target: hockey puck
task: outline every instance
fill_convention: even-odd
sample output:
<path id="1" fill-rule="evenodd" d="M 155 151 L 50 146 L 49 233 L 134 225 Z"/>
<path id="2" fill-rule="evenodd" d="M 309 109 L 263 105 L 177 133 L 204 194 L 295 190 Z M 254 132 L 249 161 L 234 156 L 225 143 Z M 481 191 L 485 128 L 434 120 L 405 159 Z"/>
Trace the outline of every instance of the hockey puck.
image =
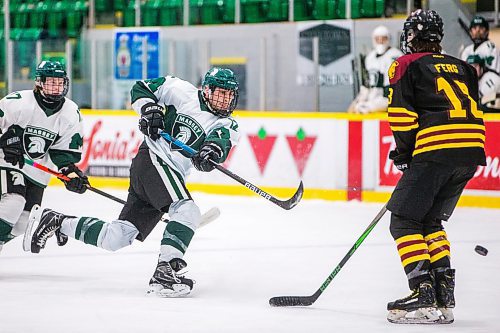
<path id="1" fill-rule="evenodd" d="M 479 245 L 476 245 L 475 250 L 479 255 L 486 256 L 488 254 L 488 250 L 485 248 Z"/>

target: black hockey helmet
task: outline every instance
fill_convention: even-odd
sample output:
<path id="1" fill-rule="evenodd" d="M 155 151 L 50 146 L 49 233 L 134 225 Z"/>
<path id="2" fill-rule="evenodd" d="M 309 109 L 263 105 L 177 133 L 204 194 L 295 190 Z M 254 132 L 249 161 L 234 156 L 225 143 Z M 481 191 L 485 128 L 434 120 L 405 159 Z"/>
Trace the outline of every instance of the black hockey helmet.
<path id="1" fill-rule="evenodd" d="M 48 100 L 55 101 L 59 101 L 63 99 L 66 95 L 68 91 L 69 85 L 69 80 L 66 71 L 64 67 L 60 62 L 56 61 L 42 61 L 37 67 L 35 73 L 35 85 L 38 89 Z M 62 89 L 56 87 L 52 82 L 50 83 L 47 82 L 47 78 L 61 78 L 63 82 Z"/>
<path id="2" fill-rule="evenodd" d="M 476 44 L 480 44 L 485 41 L 488 40 L 489 30 L 489 24 L 487 20 L 483 17 L 481 16 L 475 16 L 471 21 L 469 26 L 469 30 L 471 34 L 471 37 L 475 45 Z M 485 29 L 482 31 L 477 31 L 473 33 L 472 30 L 475 27 L 481 27 Z"/>
<path id="3" fill-rule="evenodd" d="M 425 42 L 440 44 L 444 35 L 443 28 L 443 21 L 436 11 L 432 10 L 426 10 L 418 9 L 410 14 L 404 23 L 403 30 L 401 37 L 400 45 L 402 52 L 406 54 L 415 52 L 415 44 Z"/>

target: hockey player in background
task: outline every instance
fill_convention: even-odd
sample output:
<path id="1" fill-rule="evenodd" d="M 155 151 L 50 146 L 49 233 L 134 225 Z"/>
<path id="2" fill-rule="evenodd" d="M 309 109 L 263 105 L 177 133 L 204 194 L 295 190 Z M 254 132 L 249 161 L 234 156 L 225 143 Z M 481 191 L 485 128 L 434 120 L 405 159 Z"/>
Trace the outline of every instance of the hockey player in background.
<path id="1" fill-rule="evenodd" d="M 374 49 L 367 55 L 364 61 L 364 66 L 367 72 L 367 77 L 364 81 L 357 96 L 348 108 L 348 112 L 353 113 L 360 113 L 364 114 L 374 112 L 387 111 L 388 100 L 387 99 L 387 89 L 389 85 L 389 79 L 387 73 L 389 68 L 393 61 L 402 55 L 401 51 L 395 48 L 390 45 L 391 40 L 389 30 L 384 26 L 377 26 L 372 33 L 372 41 Z"/>
<path id="2" fill-rule="evenodd" d="M 59 62 L 43 61 L 36 68 L 36 76 L 34 89 L 14 92 L 0 100 L 0 183 L 1 187 L 0 208 L 0 248 L 9 241 L 25 232 L 31 208 L 36 204 L 41 204 L 44 190 L 51 176 L 25 163 L 25 157 L 48 166 L 55 164 L 60 172 L 72 179 L 64 184 L 68 190 L 79 193 L 86 192 L 87 177 L 74 165 L 80 160 L 83 142 L 81 119 L 78 106 L 65 96 L 68 90 L 69 81 L 65 69 Z M 64 237 L 58 238 L 59 242 L 64 243 Z"/>
<path id="3" fill-rule="evenodd" d="M 157 267 L 149 283 L 148 292 L 163 297 L 177 297 L 189 294 L 193 286 L 193 281 L 185 277 L 181 270 L 187 266 L 183 257 L 201 220 L 201 214 L 185 185 L 185 179 L 192 166 L 203 172 L 210 172 L 215 168 L 208 160 L 223 163 L 238 139 L 238 125 L 231 116 L 238 102 L 238 82 L 230 69 L 213 68 L 206 73 L 200 90 L 184 80 L 171 76 L 137 82 L 131 90 L 132 106 L 140 114 L 139 127 L 146 137 L 131 165 L 129 195 L 118 219 L 108 223 L 97 218 L 68 216 L 48 209 L 33 208 L 31 218 L 37 226 L 31 241 L 31 251 L 37 253 L 44 247 L 47 240 L 57 230 L 68 236 L 107 250 L 114 251 L 129 245 L 136 239 L 142 241 L 149 235 L 164 213 L 168 213 L 170 221 L 166 225 L 161 242 Z M 159 135 L 159 131 L 164 131 L 196 150 L 197 154 L 191 157 L 180 148 L 166 141 Z"/>
<path id="4" fill-rule="evenodd" d="M 476 69 L 479 79 L 479 92 L 480 104 L 486 108 L 500 109 L 500 99 L 496 98 L 500 91 L 500 67 L 499 52 L 494 43 L 488 39 L 489 31 L 489 24 L 482 16 L 476 16 L 471 20 L 469 31 L 473 43 L 465 48 L 461 55 L 461 59 L 472 65 Z"/>
<path id="5" fill-rule="evenodd" d="M 389 97 L 389 120 L 397 148 L 388 155 L 403 173 L 387 205 L 391 215 L 390 231 L 397 245 L 397 249 L 412 292 L 410 296 L 388 303 L 388 321 L 396 323 L 451 323 L 454 319 L 452 310 L 455 306 L 454 290 L 455 282 L 455 270 L 450 267 L 450 243 L 442 224 L 449 219 L 467 182 L 472 178 L 478 165 L 485 165 L 485 130 L 482 113 L 477 107 L 478 95 L 477 74 L 473 68 L 462 60 L 441 53 L 441 43 L 443 35 L 443 23 L 441 17 L 433 10 L 416 10 L 405 20 L 401 42 L 404 55 L 396 60 L 389 71 L 390 80 Z"/>

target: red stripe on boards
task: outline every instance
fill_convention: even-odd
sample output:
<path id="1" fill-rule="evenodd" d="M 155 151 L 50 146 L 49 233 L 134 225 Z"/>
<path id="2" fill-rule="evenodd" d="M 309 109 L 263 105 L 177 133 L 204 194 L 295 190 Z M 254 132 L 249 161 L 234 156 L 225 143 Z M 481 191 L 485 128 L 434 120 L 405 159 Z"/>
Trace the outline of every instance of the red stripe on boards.
<path id="1" fill-rule="evenodd" d="M 349 121 L 348 145 L 348 184 L 347 196 L 348 200 L 361 200 L 362 174 L 362 121 Z"/>

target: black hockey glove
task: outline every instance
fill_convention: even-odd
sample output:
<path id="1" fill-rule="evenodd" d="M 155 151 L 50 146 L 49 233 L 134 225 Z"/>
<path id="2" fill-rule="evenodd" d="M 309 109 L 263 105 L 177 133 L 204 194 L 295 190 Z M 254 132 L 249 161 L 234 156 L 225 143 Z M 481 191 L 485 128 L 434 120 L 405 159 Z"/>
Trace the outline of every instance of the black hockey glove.
<path id="1" fill-rule="evenodd" d="M 394 163 L 397 169 L 403 172 L 410 168 L 409 167 L 411 160 L 411 154 L 407 153 L 402 153 L 402 154 L 396 149 L 394 150 L 393 150 L 389 153 L 389 157 Z"/>
<path id="2" fill-rule="evenodd" d="M 65 185 L 67 190 L 81 194 L 87 190 L 87 185 L 90 185 L 87 176 L 85 176 L 81 170 L 73 164 L 60 168 L 60 172 L 71 179 L 68 181 L 63 181 Z"/>
<path id="3" fill-rule="evenodd" d="M 216 162 L 222 157 L 223 153 L 221 148 L 216 144 L 212 142 L 204 142 L 197 154 L 193 155 L 191 158 L 193 164 L 197 170 L 205 172 L 211 172 L 216 166 L 209 161 L 211 160 Z"/>
<path id="4" fill-rule="evenodd" d="M 14 165 L 19 164 L 19 169 L 23 168 L 24 164 L 24 151 L 21 138 L 15 133 L 14 129 L 11 128 L 4 133 L 0 138 L 0 147 L 3 151 L 5 161 Z"/>
<path id="5" fill-rule="evenodd" d="M 141 109 L 141 117 L 139 121 L 139 128 L 141 132 L 145 135 L 149 136 L 152 140 L 156 141 L 160 138 L 159 131 L 164 129 L 164 115 L 163 111 L 164 109 L 161 105 L 154 103 L 146 103 Z"/>

